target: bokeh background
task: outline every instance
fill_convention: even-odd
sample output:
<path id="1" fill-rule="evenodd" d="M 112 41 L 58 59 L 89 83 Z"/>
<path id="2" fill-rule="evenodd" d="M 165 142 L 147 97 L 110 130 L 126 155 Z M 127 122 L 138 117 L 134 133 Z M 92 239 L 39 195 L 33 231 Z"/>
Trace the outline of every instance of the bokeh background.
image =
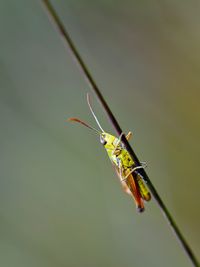
<path id="1" fill-rule="evenodd" d="M 191 265 L 163 217 L 154 200 L 147 204 L 145 213 L 137 214 L 133 200 L 123 193 L 109 161 L 96 135 L 81 126 L 64 122 L 68 117 L 75 116 L 83 119 L 95 127 L 95 123 L 86 104 L 86 93 L 90 90 L 59 34 L 49 19 L 40 1 L 22 0 L 16 1 L 0 0 L 0 146 L 1 150 L 0 169 L 0 265 L 6 267 L 16 266 L 59 267 L 142 266 L 177 266 L 186 267 Z M 199 158 L 200 152 L 200 36 L 199 32 L 200 18 L 200 3 L 194 0 L 190 1 L 167 0 L 157 1 L 124 1 L 54 0 L 52 2 L 71 35 L 97 83 L 125 132 L 132 131 L 134 135 L 131 143 L 139 158 L 148 163 L 147 172 L 195 253 L 200 256 Z M 95 111 L 104 128 L 109 132 L 114 132 L 104 112 L 93 94 L 91 93 Z"/>

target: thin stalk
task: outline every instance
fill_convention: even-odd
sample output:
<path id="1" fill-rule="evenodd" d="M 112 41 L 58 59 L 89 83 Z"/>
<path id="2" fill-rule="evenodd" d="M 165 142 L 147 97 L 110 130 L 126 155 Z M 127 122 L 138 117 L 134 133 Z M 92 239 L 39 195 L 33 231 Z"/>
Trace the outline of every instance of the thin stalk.
<path id="1" fill-rule="evenodd" d="M 66 28 L 59 17 L 56 11 L 52 5 L 49 0 L 42 0 L 46 10 L 52 21 L 56 27 L 60 32 L 72 55 L 80 69 L 83 76 L 86 80 L 88 84 L 95 93 L 107 115 L 110 121 L 119 136 L 123 132 L 119 124 L 108 105 L 99 88 L 93 78 L 90 72 L 79 53 Z M 144 169 L 138 169 L 138 171 L 142 176 L 147 184 L 155 200 L 166 219 L 174 233 L 177 239 L 180 243 L 183 249 L 190 260 L 195 267 L 200 267 L 197 259 L 188 243 L 179 229 L 175 221 L 164 203 L 158 193 L 156 189 L 152 183 Z M 122 141 L 134 161 L 136 166 L 142 166 L 138 158 L 123 133 L 122 137 Z"/>

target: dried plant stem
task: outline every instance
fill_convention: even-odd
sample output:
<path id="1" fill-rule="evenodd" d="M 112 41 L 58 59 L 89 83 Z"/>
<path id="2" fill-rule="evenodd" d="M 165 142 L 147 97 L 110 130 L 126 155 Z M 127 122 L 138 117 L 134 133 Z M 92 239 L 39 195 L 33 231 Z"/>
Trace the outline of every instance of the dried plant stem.
<path id="1" fill-rule="evenodd" d="M 74 59 L 76 60 L 77 65 L 78 65 L 83 76 L 87 81 L 92 90 L 96 93 L 97 97 L 102 105 L 103 108 L 106 112 L 108 117 L 116 131 L 119 136 L 123 132 L 120 126 L 109 107 L 105 100 L 92 76 L 74 44 L 65 27 L 56 12 L 54 8 L 48 0 L 42 0 L 43 3 L 52 21 L 56 27 L 62 35 L 65 42 L 68 46 Z M 176 237 L 182 246 L 187 256 L 188 256 L 195 267 L 199 267 L 198 261 L 192 250 L 186 240 L 183 236 L 174 220 L 168 210 L 148 176 L 144 169 L 139 169 L 138 171 L 142 176 L 147 184 L 154 198 L 161 210 L 174 233 Z M 122 141 L 135 162 L 136 166 L 142 166 L 138 158 L 127 140 L 123 134 Z"/>

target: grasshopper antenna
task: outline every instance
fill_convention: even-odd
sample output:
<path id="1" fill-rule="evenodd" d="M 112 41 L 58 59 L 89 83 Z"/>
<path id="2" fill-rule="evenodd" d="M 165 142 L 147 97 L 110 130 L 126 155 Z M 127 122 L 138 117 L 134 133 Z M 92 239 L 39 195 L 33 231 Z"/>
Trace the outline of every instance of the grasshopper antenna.
<path id="1" fill-rule="evenodd" d="M 102 132 L 105 132 L 101 126 L 93 110 L 91 106 L 90 96 L 88 92 L 87 95 L 87 102 L 91 112 L 97 124 Z"/>
<path id="2" fill-rule="evenodd" d="M 69 118 L 67 121 L 77 122 L 92 130 L 99 134 L 101 133 L 96 129 L 86 123 L 81 120 L 77 118 Z"/>

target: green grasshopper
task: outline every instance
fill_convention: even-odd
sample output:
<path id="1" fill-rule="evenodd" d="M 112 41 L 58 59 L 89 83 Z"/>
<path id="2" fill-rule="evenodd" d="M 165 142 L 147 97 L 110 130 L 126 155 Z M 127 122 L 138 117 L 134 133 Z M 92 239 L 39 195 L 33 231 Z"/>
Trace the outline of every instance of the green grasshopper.
<path id="1" fill-rule="evenodd" d="M 144 168 L 144 164 L 141 166 L 135 166 L 135 163 L 127 150 L 121 140 L 123 133 L 118 138 L 110 134 L 105 132 L 101 126 L 91 106 L 89 94 L 87 94 L 87 102 L 90 110 L 100 130 L 94 128 L 81 120 L 77 118 L 69 118 L 68 120 L 73 122 L 77 122 L 89 128 L 95 132 L 100 136 L 100 141 L 106 150 L 109 157 L 116 172 L 120 179 L 120 181 L 125 192 L 132 196 L 135 201 L 136 207 L 139 212 L 144 211 L 144 200 L 148 202 L 151 198 L 151 195 L 143 180 L 142 176 L 137 172 L 137 169 Z M 130 140 L 132 133 L 130 131 L 126 136 L 126 140 Z"/>

